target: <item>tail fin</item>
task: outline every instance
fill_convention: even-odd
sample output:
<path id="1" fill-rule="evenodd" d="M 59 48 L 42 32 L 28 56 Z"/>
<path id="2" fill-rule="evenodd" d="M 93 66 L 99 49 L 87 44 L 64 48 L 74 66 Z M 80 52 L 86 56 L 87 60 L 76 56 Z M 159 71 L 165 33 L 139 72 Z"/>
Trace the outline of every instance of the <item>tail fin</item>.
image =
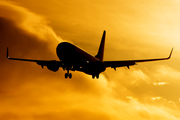
<path id="1" fill-rule="evenodd" d="M 8 47 L 7 48 L 7 52 L 6 57 L 9 58 Z"/>
<path id="2" fill-rule="evenodd" d="M 102 38 L 100 45 L 99 50 L 96 56 L 95 57 L 102 61 L 103 61 L 104 52 L 104 48 L 105 40 L 106 31 L 104 30 Z"/>

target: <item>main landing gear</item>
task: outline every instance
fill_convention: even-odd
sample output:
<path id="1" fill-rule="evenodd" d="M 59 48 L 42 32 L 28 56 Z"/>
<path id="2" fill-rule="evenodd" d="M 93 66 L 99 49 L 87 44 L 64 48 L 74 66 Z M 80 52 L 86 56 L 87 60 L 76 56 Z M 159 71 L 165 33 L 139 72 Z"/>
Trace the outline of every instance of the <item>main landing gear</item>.
<path id="1" fill-rule="evenodd" d="M 94 74 L 96 75 L 92 75 L 93 80 L 96 76 L 97 80 L 99 78 L 99 74 Z"/>
<path id="2" fill-rule="evenodd" d="M 65 72 L 65 77 L 67 80 L 68 76 L 71 80 L 72 77 L 72 74 L 68 72 L 70 71 L 68 69 L 66 74 Z"/>
<path id="3" fill-rule="evenodd" d="M 71 80 L 72 77 L 72 74 L 70 73 L 65 73 L 65 77 L 67 80 L 68 76 Z"/>

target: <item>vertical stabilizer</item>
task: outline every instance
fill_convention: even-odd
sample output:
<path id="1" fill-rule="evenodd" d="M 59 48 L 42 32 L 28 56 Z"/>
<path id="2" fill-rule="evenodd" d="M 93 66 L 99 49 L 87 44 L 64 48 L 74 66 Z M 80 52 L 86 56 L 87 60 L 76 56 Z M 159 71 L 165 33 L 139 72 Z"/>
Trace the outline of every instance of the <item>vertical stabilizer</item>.
<path id="1" fill-rule="evenodd" d="M 95 57 L 102 61 L 103 61 L 104 51 L 105 39 L 106 31 L 104 30 L 102 38 L 100 45 L 99 50 L 96 56 Z"/>

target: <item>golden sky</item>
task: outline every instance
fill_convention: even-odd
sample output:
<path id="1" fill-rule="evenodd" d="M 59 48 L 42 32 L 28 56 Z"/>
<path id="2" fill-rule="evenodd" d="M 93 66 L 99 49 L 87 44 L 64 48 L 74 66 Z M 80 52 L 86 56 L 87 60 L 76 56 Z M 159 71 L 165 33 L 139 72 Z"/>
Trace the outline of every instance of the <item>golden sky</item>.
<path id="1" fill-rule="evenodd" d="M 176 120 L 180 119 L 180 56 L 180 2 L 177 0 L 135 0 L 97 0 L 75 0 L 77 1 L 67 0 L 0 0 L 0 49 L 1 53 L 0 58 L 0 116 L 0 120 L 93 120 L 150 120 Z M 167 57 L 174 46 L 174 51 L 171 59 L 167 61 L 163 61 L 144 63 L 130 67 L 130 71 L 125 67 L 119 68 L 115 71 L 110 68 L 100 75 L 100 80 L 92 79 L 91 76 L 78 72 L 73 72 L 73 79 L 64 79 L 65 72 L 61 69 L 57 72 L 50 71 L 46 68 L 43 69 L 35 63 L 16 61 L 11 61 L 6 59 L 6 50 L 8 46 L 11 57 L 51 60 L 58 60 L 55 51 L 59 42 L 68 41 L 77 45 L 94 55 L 95 55 L 98 49 L 102 34 L 105 29 L 107 31 L 105 53 L 105 60 L 113 60 L 138 59 Z"/>

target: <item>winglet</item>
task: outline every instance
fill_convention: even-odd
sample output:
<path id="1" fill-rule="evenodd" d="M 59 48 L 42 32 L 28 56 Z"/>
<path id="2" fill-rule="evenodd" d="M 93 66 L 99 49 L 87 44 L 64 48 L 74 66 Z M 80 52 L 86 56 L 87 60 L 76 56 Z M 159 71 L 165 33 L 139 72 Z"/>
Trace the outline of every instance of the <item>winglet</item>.
<path id="1" fill-rule="evenodd" d="M 166 59 L 170 59 L 173 51 L 173 47 L 168 58 Z"/>
<path id="2" fill-rule="evenodd" d="M 6 56 L 9 60 L 8 48 L 7 46 L 7 56 Z"/>

